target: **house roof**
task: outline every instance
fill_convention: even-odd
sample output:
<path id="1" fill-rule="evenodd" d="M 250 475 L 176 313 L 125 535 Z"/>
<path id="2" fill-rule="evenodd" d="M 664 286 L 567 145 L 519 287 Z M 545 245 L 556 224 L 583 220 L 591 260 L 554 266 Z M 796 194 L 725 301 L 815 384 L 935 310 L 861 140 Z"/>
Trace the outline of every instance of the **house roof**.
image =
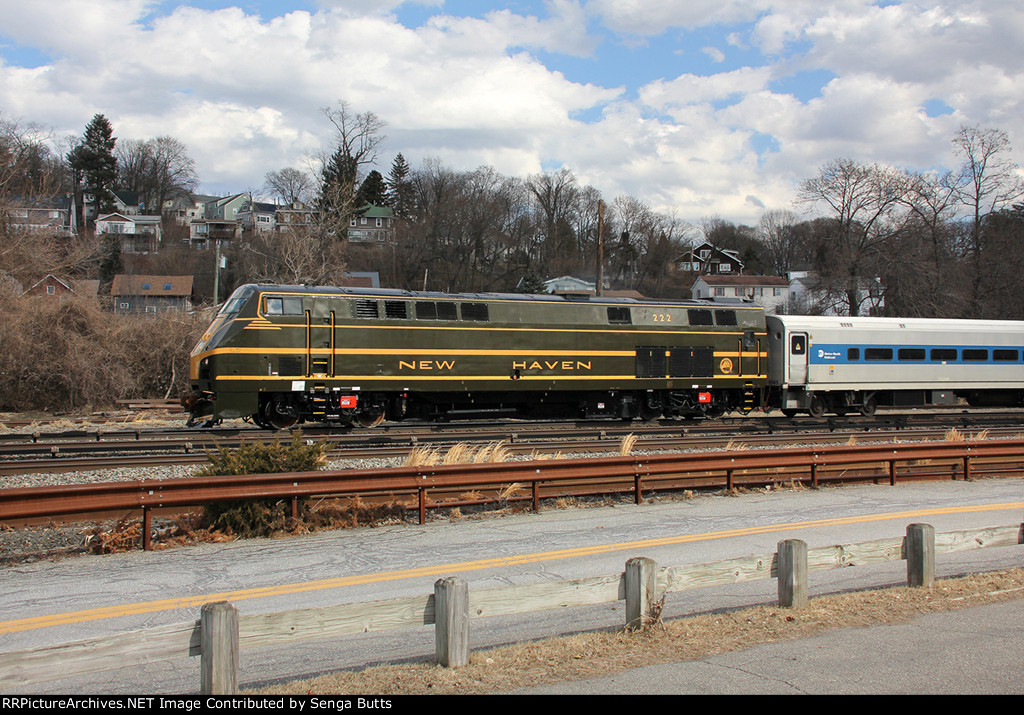
<path id="1" fill-rule="evenodd" d="M 172 297 L 186 297 L 191 295 L 193 290 L 193 276 L 126 275 L 119 274 L 114 277 L 111 288 L 111 295 L 116 296 L 142 295 Z"/>
<path id="2" fill-rule="evenodd" d="M 38 281 L 25 291 L 25 293 L 29 293 L 41 285 L 49 283 L 51 284 L 55 283 L 64 287 L 67 291 L 74 292 L 74 290 L 69 282 L 52 274 L 47 274 L 46 276 Z"/>
<path id="3" fill-rule="evenodd" d="M 787 286 L 789 283 L 785 278 L 774 276 L 740 275 L 704 275 L 697 279 L 702 280 L 709 286 Z"/>
<path id="4" fill-rule="evenodd" d="M 119 213 L 112 213 L 98 216 L 96 222 L 115 222 L 117 221 L 138 224 L 158 224 L 161 220 L 161 216 L 151 215 L 133 215 L 129 216 Z"/>
<path id="5" fill-rule="evenodd" d="M 368 204 L 367 206 L 357 212 L 361 216 L 372 218 L 392 218 L 394 215 L 394 210 L 390 207 L 385 207 L 370 205 Z"/>

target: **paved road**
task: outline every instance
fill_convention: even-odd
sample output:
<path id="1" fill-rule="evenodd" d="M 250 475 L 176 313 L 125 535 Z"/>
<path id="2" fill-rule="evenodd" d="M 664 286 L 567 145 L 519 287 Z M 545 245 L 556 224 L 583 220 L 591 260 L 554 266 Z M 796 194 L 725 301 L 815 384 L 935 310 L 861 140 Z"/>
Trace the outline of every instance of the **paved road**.
<path id="1" fill-rule="evenodd" d="M 851 543 L 903 535 L 907 522 L 924 521 L 943 531 L 1020 523 L 1024 506 L 1024 479 L 885 485 L 703 497 L 684 501 L 519 514 L 514 516 L 319 533 L 300 538 L 244 541 L 167 550 L 70 559 L 9 567 L 0 574 L 0 651 L 16 651 L 196 619 L 200 603 L 228 598 L 244 613 L 264 613 L 426 594 L 438 577 L 455 576 L 468 580 L 471 590 L 619 573 L 628 557 L 647 556 L 668 567 L 772 552 L 781 538 L 802 538 L 811 546 Z M 434 650 L 433 629 L 424 627 L 350 636 L 338 641 L 313 641 L 242 650 L 241 686 L 249 688 L 337 669 L 432 658 Z M 117 670 L 35 684 L 18 690 L 36 693 L 194 693 L 198 683 L 198 658 L 139 664 Z M 624 616 L 621 601 L 577 609 L 474 620 L 471 645 L 475 649 L 587 630 L 621 627 Z M 775 600 L 775 582 L 763 580 L 673 594 L 662 613 L 666 618 Z M 816 573 L 810 587 L 810 596 L 897 584 L 905 578 L 905 564 L 894 563 Z M 937 564 L 938 577 L 1023 565 L 1024 546 L 946 554 Z"/>
<path id="2" fill-rule="evenodd" d="M 943 613 L 927 614 L 905 624 L 836 630 L 809 638 L 757 646 L 750 649 L 687 662 L 638 668 L 608 677 L 522 689 L 518 694 L 819 694 L 1024 694 L 1024 598 L 1016 600 Z"/>

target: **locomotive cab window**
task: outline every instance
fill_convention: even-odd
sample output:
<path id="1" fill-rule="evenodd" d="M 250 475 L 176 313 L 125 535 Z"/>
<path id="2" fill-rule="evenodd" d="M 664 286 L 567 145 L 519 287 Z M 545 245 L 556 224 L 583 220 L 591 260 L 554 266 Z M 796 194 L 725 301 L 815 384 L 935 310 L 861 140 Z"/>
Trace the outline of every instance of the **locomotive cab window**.
<path id="1" fill-rule="evenodd" d="M 293 297 L 270 296 L 265 299 L 265 315 L 303 315 L 301 298 Z"/>

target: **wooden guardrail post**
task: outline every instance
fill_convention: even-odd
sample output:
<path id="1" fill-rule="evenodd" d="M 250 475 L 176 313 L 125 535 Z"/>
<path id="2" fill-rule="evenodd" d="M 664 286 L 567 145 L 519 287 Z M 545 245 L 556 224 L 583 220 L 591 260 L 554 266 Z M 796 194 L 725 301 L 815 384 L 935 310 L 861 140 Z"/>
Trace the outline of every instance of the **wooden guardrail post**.
<path id="1" fill-rule="evenodd" d="M 238 686 L 239 644 L 239 615 L 237 609 L 226 601 L 204 604 L 201 609 L 200 620 L 201 658 L 201 693 L 210 695 L 237 694 Z"/>
<path id="2" fill-rule="evenodd" d="M 935 534 L 933 526 L 926 524 L 911 524 L 907 526 L 905 543 L 907 567 L 907 581 L 909 587 L 922 587 L 931 589 L 934 585 L 935 573 Z"/>
<path id="3" fill-rule="evenodd" d="M 436 658 L 439 664 L 445 667 L 458 667 L 468 664 L 469 648 L 469 618 L 468 585 L 465 581 L 454 578 L 438 579 L 434 585 L 435 639 Z"/>
<path id="4" fill-rule="evenodd" d="M 778 598 L 780 607 L 793 608 L 801 608 L 806 606 L 808 601 L 807 592 L 808 573 L 807 556 L 807 543 L 801 540 L 785 540 L 778 543 L 777 562 Z"/>
<path id="5" fill-rule="evenodd" d="M 626 619 L 626 628 L 633 630 L 639 629 L 652 621 L 654 601 L 656 590 L 657 564 L 654 560 L 642 557 L 630 558 L 626 563 L 624 581 L 625 585 Z"/>

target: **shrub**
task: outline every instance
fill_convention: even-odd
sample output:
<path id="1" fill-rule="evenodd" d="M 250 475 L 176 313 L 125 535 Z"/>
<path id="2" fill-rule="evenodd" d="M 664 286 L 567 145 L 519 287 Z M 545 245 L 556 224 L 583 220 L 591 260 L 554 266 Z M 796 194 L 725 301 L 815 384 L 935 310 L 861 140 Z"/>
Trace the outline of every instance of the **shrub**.
<path id="1" fill-rule="evenodd" d="M 315 471 L 325 466 L 329 443 L 322 441 L 306 441 L 298 430 L 288 444 L 276 439 L 270 444 L 260 442 L 244 444 L 233 450 L 220 446 L 216 453 L 206 453 L 210 464 L 197 472 L 197 476 L 226 476 L 256 474 Z M 291 518 L 289 501 L 269 499 L 221 502 L 204 505 L 204 526 L 244 537 L 266 536 L 299 528 L 308 509 L 303 500 L 298 521 Z"/>

